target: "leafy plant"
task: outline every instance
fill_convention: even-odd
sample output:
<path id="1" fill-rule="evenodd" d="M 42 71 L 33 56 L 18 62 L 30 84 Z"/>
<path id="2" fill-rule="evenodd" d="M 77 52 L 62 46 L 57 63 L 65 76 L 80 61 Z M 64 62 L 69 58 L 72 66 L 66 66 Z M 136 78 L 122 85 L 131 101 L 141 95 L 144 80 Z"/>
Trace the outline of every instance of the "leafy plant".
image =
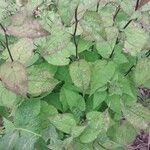
<path id="1" fill-rule="evenodd" d="M 149 106 L 150 94 L 150 37 L 150 4 L 148 0 L 54 0 L 1 0 L 0 5 L 0 149 L 3 150 L 120 150 L 145 148 L 149 150 L 150 144 L 150 115 Z"/>

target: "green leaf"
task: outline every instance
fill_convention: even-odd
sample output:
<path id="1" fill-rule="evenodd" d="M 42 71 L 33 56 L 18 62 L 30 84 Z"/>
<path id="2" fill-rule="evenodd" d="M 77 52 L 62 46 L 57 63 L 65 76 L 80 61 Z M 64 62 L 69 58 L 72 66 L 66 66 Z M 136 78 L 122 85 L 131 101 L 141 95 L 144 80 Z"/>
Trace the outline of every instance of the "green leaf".
<path id="1" fill-rule="evenodd" d="M 17 141 L 19 137 L 19 133 L 16 131 L 13 132 L 14 131 L 9 132 L 8 134 L 4 135 L 0 142 L 0 149 L 5 150 L 10 150 L 14 148 L 15 144 Z"/>
<path id="2" fill-rule="evenodd" d="M 136 4 L 135 5 L 136 1 L 125 0 L 127 1 L 121 1 L 121 4 L 120 2 L 121 7 L 125 13 L 129 15 L 130 17 L 134 11 L 133 6 L 137 5 Z"/>
<path id="3" fill-rule="evenodd" d="M 59 98 L 62 105 L 63 111 L 65 111 L 69 109 L 68 103 L 66 99 L 65 92 L 64 94 L 63 88 L 60 92 Z"/>
<path id="4" fill-rule="evenodd" d="M 107 96 L 107 92 L 105 91 L 102 91 L 94 93 L 93 102 L 93 109 L 97 108 L 106 98 Z"/>
<path id="5" fill-rule="evenodd" d="M 79 9 L 78 7 L 79 13 L 81 13 L 85 12 L 85 11 L 90 9 L 95 6 L 96 6 L 99 1 L 100 0 L 92 0 L 94 1 L 86 0 L 80 0 Z"/>
<path id="6" fill-rule="evenodd" d="M 112 51 L 112 49 L 108 42 L 103 40 L 102 42 L 98 42 L 96 45 L 96 47 L 98 51 L 99 54 L 104 58 L 109 58 L 110 55 Z"/>
<path id="7" fill-rule="evenodd" d="M 1 82 L 0 85 L 0 106 L 3 106 L 11 108 L 14 106 L 14 102 L 16 101 L 16 94 L 15 94 L 12 92 L 6 89 L 2 84 Z"/>
<path id="8" fill-rule="evenodd" d="M 6 107 L 2 106 L 0 106 L 0 116 L 3 117 L 7 118 L 9 115 L 9 113 Z M 1 128 L 1 130 L 2 130 L 2 129 Z"/>
<path id="9" fill-rule="evenodd" d="M 29 0 L 22 0 L 24 1 L 21 0 L 21 1 L 22 3 L 28 5 L 26 6 L 29 12 L 31 12 L 41 4 L 42 4 L 43 0 L 33 0 L 27 1 Z M 19 0 L 19 1 L 20 1 L 20 0 Z"/>
<path id="10" fill-rule="evenodd" d="M 35 149 L 39 150 L 43 149 L 41 150 L 46 150 L 47 148 L 46 142 L 41 138 L 37 140 L 34 146 Z"/>
<path id="11" fill-rule="evenodd" d="M 149 126 L 150 120 L 150 114 L 149 116 L 150 111 L 146 108 L 141 105 L 142 104 L 138 104 L 134 103 L 136 104 L 132 104 L 132 106 L 128 106 L 126 107 L 122 106 L 122 110 L 124 115 L 129 122 L 135 127 L 141 129 L 145 129 Z"/>
<path id="12" fill-rule="evenodd" d="M 133 23 L 129 25 L 128 28 L 125 29 L 126 40 L 124 46 L 124 47 L 131 55 L 136 56 L 137 53 L 140 52 L 147 42 L 149 38 L 148 34 L 136 24 L 134 23 L 133 25 Z"/>
<path id="13" fill-rule="evenodd" d="M 57 49 L 54 53 L 47 55 L 44 56 L 45 60 L 50 64 L 58 66 L 61 66 L 68 65 L 70 61 L 69 57 L 73 54 L 71 53 L 75 53 L 75 47 L 73 43 L 69 43 L 66 47 L 59 50 L 57 52 Z M 62 38 L 61 41 L 62 43 L 61 44 L 63 45 Z M 57 42 L 56 42 L 57 44 L 59 43 Z"/>
<path id="14" fill-rule="evenodd" d="M 49 149 L 56 150 L 102 150 L 106 149 L 115 150 L 122 150 L 127 148 L 133 142 L 137 135 L 136 131 L 144 130 L 148 133 L 150 121 L 148 106 L 149 99 L 146 91 L 143 101 L 139 101 L 142 105 L 137 102 L 137 87 L 150 88 L 149 67 L 150 31 L 149 4 L 140 7 L 143 2 L 139 2 L 139 7 L 136 11 L 136 1 L 124 0 L 21 0 L 1 0 L 0 5 L 0 21 L 2 28 L 0 26 L 0 150 L 45 150 Z M 15 62 L 11 62 L 7 49 L 9 49 Z M 77 61 L 76 57 L 77 48 L 79 58 Z M 3 30 L 3 25 L 6 30 L 6 37 Z M 77 28 L 75 28 L 77 22 Z"/>
<path id="15" fill-rule="evenodd" d="M 100 15 L 98 13 L 94 11 L 86 11 L 83 16 L 81 20 L 80 19 L 80 24 L 83 29 L 84 32 L 83 33 L 86 37 L 88 39 L 92 41 L 97 40 L 99 41 L 103 38 L 101 37 L 105 37 L 105 33 L 102 22 Z"/>
<path id="16" fill-rule="evenodd" d="M 23 147 L 22 149 L 27 149 L 32 150 L 36 141 L 41 137 L 41 133 L 43 130 L 44 129 L 48 127 L 49 123 L 49 117 L 57 114 L 57 110 L 52 106 L 49 105 L 45 102 L 43 102 L 37 99 L 33 100 L 32 99 L 29 101 L 23 101 L 18 107 L 15 111 L 14 118 L 15 130 L 21 131 L 20 132 L 20 137 L 17 142 L 15 146 L 15 147 L 17 150 L 21 149 L 21 146 Z"/>
<path id="17" fill-rule="evenodd" d="M 60 101 L 61 101 L 65 111 L 69 105 L 70 110 L 73 110 L 75 108 L 79 108 L 79 110 L 84 111 L 85 109 L 85 101 L 83 97 L 76 92 L 71 90 L 64 87 L 62 87 L 60 93 Z"/>
<path id="18" fill-rule="evenodd" d="M 116 10 L 116 7 L 114 5 L 108 4 L 106 5 L 104 6 L 106 7 L 101 8 L 99 12 L 99 13 L 101 16 L 103 23 L 104 26 L 107 27 L 113 26 L 114 20 L 113 22 L 113 17 Z M 101 6 L 101 1 L 100 4 Z"/>
<path id="19" fill-rule="evenodd" d="M 76 138 L 77 137 L 85 130 L 86 126 L 76 126 L 72 128 L 72 132 L 71 133 L 72 137 Z"/>
<path id="20" fill-rule="evenodd" d="M 106 111 L 102 113 L 97 111 L 92 111 L 88 113 L 87 113 L 86 117 L 88 121 L 88 125 L 92 128 L 98 129 L 99 130 L 103 130 L 101 129 L 106 130 L 107 130 L 108 126 L 109 125 L 105 123 L 109 123 L 109 118 L 107 110 Z"/>
<path id="21" fill-rule="evenodd" d="M 149 58 L 145 58 L 140 60 L 139 60 L 135 69 L 135 81 L 137 86 L 140 87 L 138 86 L 143 86 L 149 88 L 150 88 L 150 75 L 149 77 L 150 73 L 150 60 Z"/>
<path id="22" fill-rule="evenodd" d="M 101 113 L 102 112 L 93 111 L 91 112 L 90 112 L 86 115 L 88 122 L 87 128 L 84 131 L 81 135 L 80 138 L 81 142 L 85 143 L 89 143 L 95 140 L 102 131 L 107 131 L 108 126 L 109 122 L 109 120 L 107 112 Z"/>
<path id="23" fill-rule="evenodd" d="M 116 148 L 121 146 L 121 145 L 111 140 L 110 139 L 107 134 L 108 133 L 103 132 L 101 133 L 100 134 L 97 139 L 98 143 L 101 143 L 97 145 L 99 148 L 100 149 L 101 148 L 103 150 L 102 147 L 104 147 L 108 149 L 116 150 L 120 150 L 118 149 Z M 123 149 L 119 149 L 121 150 Z M 109 129 L 108 130 L 109 132 Z"/>
<path id="24" fill-rule="evenodd" d="M 109 62 L 108 64 L 104 61 L 100 60 L 96 62 L 95 62 L 94 66 L 93 64 L 91 79 L 91 91 L 90 93 L 92 94 L 98 90 L 98 89 L 102 87 L 110 81 L 113 76 L 115 72 L 115 64 L 113 62 Z"/>
<path id="25" fill-rule="evenodd" d="M 120 77 L 119 81 L 122 92 L 123 93 L 124 93 L 130 96 L 134 99 L 136 99 L 136 91 L 135 86 L 132 80 L 131 81 L 127 78 L 126 78 L 122 75 L 120 75 L 119 79 Z"/>
<path id="26" fill-rule="evenodd" d="M 33 54 L 31 58 L 26 62 L 26 66 L 28 67 L 32 65 L 36 62 L 37 62 L 40 57 L 41 56 L 37 53 Z"/>
<path id="27" fill-rule="evenodd" d="M 50 56 L 53 55 L 53 58 L 54 56 L 56 57 L 58 54 L 61 56 L 62 54 L 61 53 L 62 51 L 64 51 L 64 49 L 66 49 L 66 48 L 70 41 L 71 38 L 71 35 L 69 33 L 67 33 L 66 29 L 63 26 L 57 25 L 55 24 L 55 25 L 53 24 L 52 29 L 51 29 L 51 35 L 47 37 L 47 41 L 46 41 L 46 44 L 44 46 L 42 51 L 42 55 L 47 58 L 47 55 L 50 55 Z M 57 53 L 57 55 L 55 56 L 55 53 Z M 67 57 L 64 52 L 63 55 L 65 55 Z M 60 52 L 60 53 L 59 52 Z M 59 60 L 59 59 L 58 60 Z"/>
<path id="28" fill-rule="evenodd" d="M 80 141 L 83 143 L 89 143 L 94 141 L 97 137 L 99 133 L 99 132 L 94 129 L 90 128 L 86 128 L 83 133 L 82 133 L 80 137 Z"/>
<path id="29" fill-rule="evenodd" d="M 79 1 L 80 0 L 59 0 L 57 6 L 58 4 L 58 11 L 62 20 L 62 22 L 69 26 L 74 16 L 75 9 L 77 8 Z"/>
<path id="30" fill-rule="evenodd" d="M 57 132 L 56 128 L 51 124 L 48 126 L 49 127 L 45 129 L 42 134 L 42 138 L 43 138 L 45 142 L 50 141 L 48 148 L 49 146 L 49 148 L 59 150 L 61 148 L 62 148 L 63 141 L 59 139 L 58 135 L 59 135 Z"/>
<path id="31" fill-rule="evenodd" d="M 125 57 L 125 53 L 124 55 L 122 51 L 122 46 L 120 45 L 117 46 L 116 45 L 114 49 L 115 53 L 115 54 L 113 58 L 113 61 L 118 64 L 124 64 L 129 62 L 126 56 Z"/>
<path id="32" fill-rule="evenodd" d="M 40 114 L 42 119 L 46 119 L 46 117 L 52 116 L 57 114 L 58 112 L 56 108 L 52 105 L 51 105 L 44 101 L 41 101 L 41 113 Z"/>
<path id="33" fill-rule="evenodd" d="M 106 34 L 107 38 L 107 41 L 111 47 L 113 50 L 116 43 L 118 35 L 118 29 L 115 27 L 108 27 L 106 28 L 105 29 Z"/>
<path id="34" fill-rule="evenodd" d="M 82 143 L 79 139 L 75 139 L 73 143 L 73 148 L 76 150 L 93 150 L 93 143 Z"/>
<path id="35" fill-rule="evenodd" d="M 66 149 L 73 149 L 73 144 L 72 146 L 73 138 L 74 137 L 70 137 L 66 138 L 63 142 L 63 148 Z"/>
<path id="36" fill-rule="evenodd" d="M 79 53 L 83 52 L 84 51 L 89 49 L 89 48 L 92 44 L 93 43 L 86 40 L 82 37 L 80 39 L 79 37 L 78 45 L 78 49 Z"/>
<path id="37" fill-rule="evenodd" d="M 39 137 L 35 137 L 37 136 L 30 134 L 32 133 L 27 133 L 23 131 L 20 133 L 20 136 L 17 141 L 14 148 L 16 150 L 28 150 L 26 149 L 31 150 L 35 149 L 34 148 L 34 145 L 38 138 Z"/>
<path id="38" fill-rule="evenodd" d="M 136 135 L 137 134 L 135 129 L 129 122 L 125 121 L 123 121 L 120 125 L 119 123 L 112 126 L 108 129 L 108 133 L 107 133 L 110 139 L 115 142 L 122 145 L 130 144 L 132 140 L 133 141 L 135 139 Z"/>
<path id="39" fill-rule="evenodd" d="M 59 130 L 66 133 L 71 133 L 72 128 L 76 126 L 76 122 L 73 116 L 74 115 L 67 113 L 69 114 L 65 113 L 63 114 L 59 114 L 55 116 L 49 118 L 50 122 Z"/>
<path id="40" fill-rule="evenodd" d="M 41 101 L 41 108 L 39 116 L 40 114 L 41 126 L 44 130 L 45 127 L 46 129 L 49 124 L 49 122 L 48 117 L 53 116 L 58 114 L 58 113 L 57 109 L 53 106 L 48 104 L 47 102 L 43 101 Z"/>
<path id="41" fill-rule="evenodd" d="M 150 4 L 148 0 L 146 0 L 142 2 L 141 3 L 142 6 L 140 8 L 142 12 L 145 11 L 147 11 L 147 13 L 150 9 Z"/>
<path id="42" fill-rule="evenodd" d="M 16 61 L 15 61 L 11 63 L 9 62 L 7 62 L 1 65 L 0 68 L 0 77 L 6 88 L 17 94 L 19 94 L 25 96 L 27 93 L 27 84 L 28 84 L 27 80 L 26 71 L 23 65 L 20 63 Z"/>
<path id="43" fill-rule="evenodd" d="M 81 60 L 74 62 L 70 65 L 69 69 L 70 71 L 70 75 L 74 84 L 84 93 L 87 89 L 90 83 L 90 81 L 91 73 L 89 64 L 84 60 Z"/>
<path id="44" fill-rule="evenodd" d="M 67 66 L 61 66 L 59 67 L 58 68 L 58 69 L 55 75 L 55 78 L 61 81 L 63 81 L 67 82 L 72 83 L 72 82 L 69 72 L 69 67 Z"/>
<path id="45" fill-rule="evenodd" d="M 10 122 L 12 121 L 5 119 L 7 118 L 3 118 L 3 122 L 5 129 L 5 133 L 10 133 L 14 128 L 15 130 L 15 127 L 13 123 L 14 122 Z"/>
<path id="46" fill-rule="evenodd" d="M 43 100 L 47 102 L 48 104 L 53 106 L 58 110 L 63 111 L 61 103 L 59 99 L 59 93 L 52 93 L 48 95 L 41 100 Z"/>
<path id="47" fill-rule="evenodd" d="M 120 95 L 111 95 L 113 96 L 109 96 L 107 101 L 107 105 L 115 112 L 120 113 L 121 111 L 121 99 Z"/>
<path id="48" fill-rule="evenodd" d="M 4 15 L 5 9 L 7 6 L 8 5 L 6 1 L 4 0 L 1 1 L 0 12 L 0 20 L 1 22 L 4 18 Z"/>
<path id="49" fill-rule="evenodd" d="M 39 133 L 41 129 L 40 123 L 41 124 L 39 115 L 41 110 L 41 105 L 40 100 L 31 100 L 29 101 L 23 101 L 21 105 L 19 106 L 18 107 L 15 112 L 14 117 L 14 121 L 15 127 L 21 129 L 21 130 L 24 129 L 37 133 Z"/>
<path id="50" fill-rule="evenodd" d="M 51 124 L 49 124 L 49 126 L 45 129 L 42 131 L 42 138 L 45 139 L 43 140 L 47 142 L 50 138 L 51 143 L 50 141 L 50 145 L 51 144 L 56 142 L 58 138 L 58 134 L 55 127 Z"/>
<path id="51" fill-rule="evenodd" d="M 43 61 L 45 62 L 38 64 L 38 68 L 42 70 L 47 71 L 53 76 L 54 76 L 57 71 L 57 66 L 52 65 L 47 63 L 48 62 Z"/>
<path id="52" fill-rule="evenodd" d="M 25 65 L 26 65 L 26 63 L 30 60 L 33 55 L 33 49 L 35 48 L 32 40 L 27 38 L 23 38 L 19 40 L 18 41 L 18 42 L 13 45 L 12 46 L 10 49 L 10 51 L 12 55 L 14 60 L 19 62 Z M 6 59 L 10 61 L 10 59 L 7 51 L 5 50 L 2 54 L 4 59 Z"/>
<path id="53" fill-rule="evenodd" d="M 109 94 L 110 96 L 115 95 L 122 95 L 123 90 L 122 89 L 122 82 L 121 84 L 119 80 L 120 74 L 117 73 L 119 72 L 116 72 L 112 80 L 109 85 Z M 123 78 L 122 75 L 121 77 Z"/>
<path id="54" fill-rule="evenodd" d="M 115 21 L 118 26 L 119 29 L 122 30 L 128 21 L 129 20 L 129 16 L 121 9 L 118 13 L 116 17 Z"/>
<path id="55" fill-rule="evenodd" d="M 99 59 L 99 57 L 98 53 L 94 51 L 89 51 L 87 50 L 81 53 L 80 54 L 80 59 L 84 59 L 88 62 L 94 62 Z"/>
<path id="56" fill-rule="evenodd" d="M 59 82 L 55 79 L 53 77 L 53 72 L 52 74 L 50 70 L 47 70 L 47 67 L 45 68 L 39 65 L 34 65 L 36 66 L 31 66 L 31 67 L 27 69 L 28 77 L 28 93 L 33 94 L 31 95 L 36 95 L 36 96 L 41 94 L 45 92 L 51 92 L 54 88 Z"/>

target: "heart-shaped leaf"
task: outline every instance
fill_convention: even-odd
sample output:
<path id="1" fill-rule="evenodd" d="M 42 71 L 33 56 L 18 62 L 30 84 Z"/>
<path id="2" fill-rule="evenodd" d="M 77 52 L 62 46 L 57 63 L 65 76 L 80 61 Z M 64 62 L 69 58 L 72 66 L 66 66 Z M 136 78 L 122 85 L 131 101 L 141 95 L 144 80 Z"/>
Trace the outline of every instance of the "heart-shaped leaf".
<path id="1" fill-rule="evenodd" d="M 19 62 L 23 64 L 26 64 L 31 58 L 33 54 L 33 49 L 35 48 L 32 40 L 28 38 L 23 38 L 21 39 L 10 48 L 10 50 L 14 60 Z M 9 60 L 10 62 L 10 59 L 7 51 L 5 50 L 2 55 L 3 55 L 3 58 Z"/>
<path id="2" fill-rule="evenodd" d="M 0 77 L 6 88 L 12 91 L 17 94 L 25 96 L 27 93 L 27 85 L 28 85 L 26 72 L 25 67 L 19 62 L 15 61 L 13 62 L 7 62 L 1 65 L 0 68 Z"/>
<path id="3" fill-rule="evenodd" d="M 80 89 L 81 89 L 82 92 L 86 92 L 84 91 L 87 90 L 88 87 L 90 82 L 91 73 L 89 64 L 84 60 L 81 60 L 74 62 L 71 64 L 69 70 L 70 68 L 70 73 L 73 83 Z"/>

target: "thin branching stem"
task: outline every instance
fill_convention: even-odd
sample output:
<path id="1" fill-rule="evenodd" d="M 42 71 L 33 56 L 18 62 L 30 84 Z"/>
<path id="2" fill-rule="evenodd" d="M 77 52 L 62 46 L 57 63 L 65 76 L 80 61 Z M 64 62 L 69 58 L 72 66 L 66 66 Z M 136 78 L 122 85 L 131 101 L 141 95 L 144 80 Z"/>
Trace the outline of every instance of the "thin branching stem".
<path id="1" fill-rule="evenodd" d="M 132 70 L 135 66 L 136 65 L 132 65 L 129 69 L 125 74 L 126 77 Z"/>
<path id="2" fill-rule="evenodd" d="M 98 12 L 100 3 L 100 0 L 97 2 L 96 11 L 97 12 Z"/>
<path id="3" fill-rule="evenodd" d="M 115 46 L 114 47 L 109 57 L 110 58 L 112 58 L 113 55 L 115 50 Z M 118 36 L 116 40 L 116 43 L 115 44 L 116 46 L 119 42 L 119 33 Z"/>
<path id="4" fill-rule="evenodd" d="M 123 29 L 126 29 L 133 20 L 132 18 L 131 20 L 129 20 L 125 26 L 124 25 Z"/>
<path id="5" fill-rule="evenodd" d="M 6 30 L 2 24 L 0 22 L 0 26 L 4 32 L 6 43 L 6 48 L 9 54 L 10 58 L 12 62 L 14 61 L 11 53 L 9 47 L 8 40 L 8 36 Z"/>
<path id="6" fill-rule="evenodd" d="M 114 23 L 115 21 L 115 20 L 117 16 L 117 15 L 119 12 L 121 8 L 120 9 L 120 4 L 117 8 L 113 18 Z M 115 50 L 115 47 L 114 47 L 109 57 L 110 58 L 112 58 L 113 55 Z M 115 45 L 117 45 L 119 42 L 119 36 L 120 32 L 119 31 L 118 37 L 117 37 Z"/>
<path id="7" fill-rule="evenodd" d="M 78 52 L 78 43 L 77 42 L 76 35 L 78 24 L 77 11 L 78 13 L 78 6 L 75 10 L 75 29 L 73 35 L 74 42 L 76 50 L 76 59 L 79 59 Z"/>
<path id="8" fill-rule="evenodd" d="M 110 150 L 104 146 L 98 142 L 97 141 L 98 145 L 100 145 L 103 149 L 108 150 Z"/>
<path id="9" fill-rule="evenodd" d="M 129 25 L 134 19 L 130 19 L 132 20 L 129 20 L 125 26 L 124 25 L 123 29 L 126 29 Z M 139 6 L 139 0 L 137 0 L 136 3 L 135 7 L 135 11 L 137 11 Z"/>
<path id="10" fill-rule="evenodd" d="M 150 50 L 146 53 L 146 57 L 149 57 L 150 55 Z"/>
<path id="11" fill-rule="evenodd" d="M 116 17 L 119 12 L 121 8 L 120 7 L 119 5 L 114 16 L 113 19 L 115 21 Z M 130 24 L 133 21 L 133 19 L 130 20 L 125 24 L 125 26 L 123 27 L 123 29 L 126 29 Z M 137 2 L 136 2 L 135 11 L 137 11 L 139 5 L 139 0 L 137 0 Z M 114 53 L 114 48 L 111 54 L 111 53 L 109 58 L 111 58 L 113 56 L 113 53 Z M 117 40 L 116 40 L 116 45 L 118 43 L 119 40 L 119 37 L 117 38 Z M 120 31 L 120 34 L 122 31 Z M 132 68 L 131 68 L 132 71 Z M 119 36 L 119 35 L 118 36 Z"/>
<path id="12" fill-rule="evenodd" d="M 113 20 L 114 22 L 121 8 L 119 4 L 119 6 L 117 8 L 113 18 Z"/>
<path id="13" fill-rule="evenodd" d="M 137 8 L 138 10 L 140 0 L 137 0 L 135 7 L 135 11 L 137 11 Z"/>

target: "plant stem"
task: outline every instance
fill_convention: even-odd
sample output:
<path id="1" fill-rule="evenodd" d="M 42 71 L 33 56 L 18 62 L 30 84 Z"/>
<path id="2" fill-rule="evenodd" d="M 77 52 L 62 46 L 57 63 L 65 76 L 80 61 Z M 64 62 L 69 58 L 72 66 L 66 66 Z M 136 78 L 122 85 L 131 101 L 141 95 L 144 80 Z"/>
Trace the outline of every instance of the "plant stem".
<path id="1" fill-rule="evenodd" d="M 131 20 L 129 20 L 125 26 L 124 25 L 123 29 L 126 29 L 128 26 L 133 20 L 132 18 Z"/>
<path id="2" fill-rule="evenodd" d="M 109 57 L 110 58 L 112 58 L 113 55 L 115 50 L 115 46 L 119 43 L 119 35 L 118 33 L 118 37 L 117 37 L 115 45 Z"/>
<path id="3" fill-rule="evenodd" d="M 97 141 L 98 145 L 100 145 L 103 149 L 108 150 L 110 150 L 104 146 L 98 142 Z"/>
<path id="4" fill-rule="evenodd" d="M 146 53 L 146 57 L 149 57 L 150 55 L 150 50 Z"/>
<path id="5" fill-rule="evenodd" d="M 117 9 L 113 18 L 114 23 L 116 18 L 116 17 L 119 12 L 121 8 L 120 9 L 120 4 L 117 8 Z M 122 32 L 120 30 L 117 38 L 116 41 L 116 43 L 115 44 L 116 46 L 119 42 L 119 34 Z M 113 54 L 115 50 L 115 46 L 114 45 L 114 47 L 109 57 L 110 58 L 112 58 Z"/>
<path id="6" fill-rule="evenodd" d="M 76 34 L 78 25 L 78 20 L 77 16 L 78 6 L 75 10 L 75 28 L 73 36 L 75 46 L 76 50 L 76 59 L 79 59 L 78 52 L 78 46 L 76 38 Z"/>
<path id="7" fill-rule="evenodd" d="M 137 11 L 137 8 L 138 10 L 140 0 L 137 0 L 135 8 L 135 11 Z"/>
<path id="8" fill-rule="evenodd" d="M 117 9 L 113 18 L 113 20 L 114 22 L 116 18 L 118 13 L 119 13 L 120 9 L 121 9 L 120 4 L 117 8 Z"/>
<path id="9" fill-rule="evenodd" d="M 117 15 L 121 8 L 120 7 L 119 5 L 114 16 L 113 20 L 115 21 L 115 19 Z M 124 25 L 123 29 L 126 29 L 133 20 L 132 18 L 131 20 L 129 20 L 125 26 Z M 135 11 L 137 11 L 139 4 L 139 0 L 137 0 L 135 8 Z M 114 48 L 113 50 L 109 58 L 111 58 L 114 52 Z M 119 38 L 117 38 L 115 46 L 118 42 L 119 40 Z M 121 30 L 120 33 L 122 32 Z M 132 71 L 132 68 L 131 69 Z M 125 74 L 125 76 L 126 76 L 126 75 Z"/>
<path id="10" fill-rule="evenodd" d="M 125 73 L 125 76 L 127 76 L 132 70 L 135 66 L 134 64 L 133 66 L 131 66 L 129 70 Z"/>
<path id="11" fill-rule="evenodd" d="M 6 47 L 9 54 L 10 58 L 12 62 L 14 61 L 11 53 L 9 47 L 8 40 L 8 36 L 6 30 L 2 24 L 0 22 L 0 26 L 4 32 L 6 43 Z"/>
<path id="12" fill-rule="evenodd" d="M 127 24 L 122 28 L 125 29 L 129 26 L 128 25 L 134 20 L 132 19 L 128 21 Z M 139 0 L 136 1 L 135 11 L 137 11 L 139 6 Z"/>
<path id="13" fill-rule="evenodd" d="M 100 1 L 97 2 L 96 12 L 98 12 L 99 8 L 99 5 Z"/>

